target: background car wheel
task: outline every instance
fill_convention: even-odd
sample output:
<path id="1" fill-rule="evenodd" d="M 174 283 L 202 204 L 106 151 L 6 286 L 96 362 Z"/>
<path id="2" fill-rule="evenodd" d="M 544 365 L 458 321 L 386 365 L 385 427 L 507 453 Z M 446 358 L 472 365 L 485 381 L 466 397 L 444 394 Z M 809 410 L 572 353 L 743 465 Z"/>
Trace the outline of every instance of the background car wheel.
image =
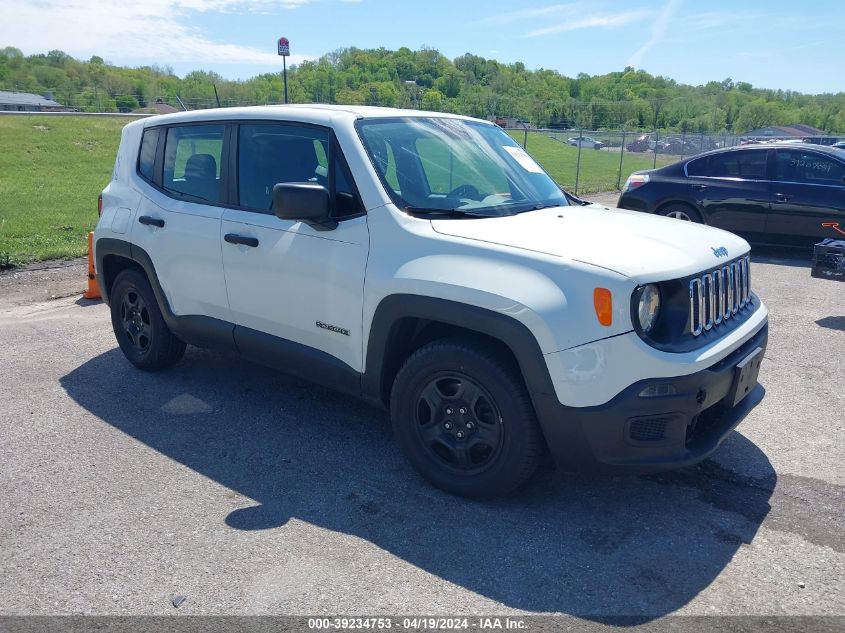
<path id="1" fill-rule="evenodd" d="M 543 443 L 532 405 L 521 378 L 511 366 L 482 341 L 456 338 L 437 341 L 425 345 L 408 358 L 398 373 L 392 389 L 390 407 L 394 433 L 400 447 L 416 470 L 435 486 L 458 495 L 480 498 L 507 494 L 525 483 L 535 471 L 541 457 Z"/>
<path id="2" fill-rule="evenodd" d="M 134 365 L 142 370 L 155 371 L 171 366 L 180 360 L 186 350 L 186 344 L 175 336 L 166 325 L 148 280 L 141 272 L 133 269 L 121 271 L 115 280 L 110 294 L 111 298 L 110 307 L 112 324 L 117 341 L 126 358 Z"/>
<path id="3" fill-rule="evenodd" d="M 688 205 L 680 203 L 674 203 L 666 206 L 658 211 L 659 215 L 672 218 L 699 223 L 702 223 L 701 215 L 695 209 Z"/>

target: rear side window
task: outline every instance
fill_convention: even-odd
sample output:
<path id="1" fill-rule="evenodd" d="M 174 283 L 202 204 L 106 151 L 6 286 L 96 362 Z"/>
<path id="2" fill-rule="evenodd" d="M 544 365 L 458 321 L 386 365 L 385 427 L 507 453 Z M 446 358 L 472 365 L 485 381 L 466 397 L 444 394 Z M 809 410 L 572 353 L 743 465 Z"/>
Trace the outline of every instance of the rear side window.
<path id="1" fill-rule="evenodd" d="M 163 186 L 166 191 L 179 197 L 199 201 L 214 203 L 221 202 L 220 172 L 224 132 L 224 125 L 190 125 L 192 126 L 174 127 L 167 129 L 164 155 Z"/>
<path id="2" fill-rule="evenodd" d="M 838 185 L 845 185 L 845 165 L 833 159 L 815 153 L 796 150 L 779 150 L 777 152 L 776 171 L 778 180 L 783 181 L 811 184 Z"/>
<path id="3" fill-rule="evenodd" d="M 766 179 L 767 157 L 768 151 L 763 151 L 740 151 L 711 155 L 709 159 L 709 175 L 716 177 L 751 179 Z"/>
<path id="4" fill-rule="evenodd" d="M 692 161 L 687 166 L 687 175 L 692 176 L 700 176 L 762 180 L 766 179 L 767 167 L 767 150 L 761 151 L 738 151 L 712 155 Z"/>
<path id="5" fill-rule="evenodd" d="M 138 162 L 138 171 L 141 176 L 151 183 L 154 182 L 154 167 L 159 133 L 159 129 L 148 129 L 144 131 L 140 147 Z"/>

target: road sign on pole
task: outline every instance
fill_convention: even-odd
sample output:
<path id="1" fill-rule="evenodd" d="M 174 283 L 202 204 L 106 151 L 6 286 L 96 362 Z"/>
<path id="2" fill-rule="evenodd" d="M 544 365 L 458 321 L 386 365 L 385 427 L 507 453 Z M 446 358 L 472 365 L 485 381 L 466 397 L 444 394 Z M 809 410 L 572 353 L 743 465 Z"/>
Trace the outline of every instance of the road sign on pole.
<path id="1" fill-rule="evenodd" d="M 281 37 L 278 41 L 278 55 L 286 57 L 290 55 L 289 41 L 286 37 Z"/>
<path id="2" fill-rule="evenodd" d="M 288 65 L 287 58 L 290 54 L 290 41 L 285 37 L 279 37 L 279 54 L 282 58 L 282 75 L 284 76 L 285 88 L 285 103 L 288 103 Z"/>

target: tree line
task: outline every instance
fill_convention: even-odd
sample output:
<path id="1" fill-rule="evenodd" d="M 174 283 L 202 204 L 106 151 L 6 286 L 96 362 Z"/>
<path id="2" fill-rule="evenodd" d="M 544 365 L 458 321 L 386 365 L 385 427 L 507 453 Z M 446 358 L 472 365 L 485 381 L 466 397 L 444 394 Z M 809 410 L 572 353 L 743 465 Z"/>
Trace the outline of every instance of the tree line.
<path id="1" fill-rule="evenodd" d="M 289 100 L 294 103 L 310 102 L 379 105 L 453 112 L 481 118 L 491 116 L 512 117 L 538 127 L 601 129 L 669 129 L 688 132 L 739 133 L 768 125 L 807 124 L 829 133 L 845 132 L 845 93 L 809 95 L 793 91 L 755 88 L 747 82 L 724 79 L 695 87 L 629 67 L 603 75 L 567 77 L 551 69 L 528 70 L 522 62 L 507 64 L 468 53 L 451 60 L 430 47 L 414 51 L 404 46 L 398 50 L 345 48 L 289 68 Z M 192 108 L 233 105 L 281 103 L 284 94 L 280 73 L 265 73 L 246 80 L 227 80 L 215 72 L 195 71 L 180 79 L 169 66 L 118 67 L 97 56 L 82 62 L 59 50 L 27 56 L 14 47 L 0 48 L 0 89 L 43 94 L 48 91 L 61 104 L 88 112 L 128 112 L 149 109 L 156 100 Z"/>

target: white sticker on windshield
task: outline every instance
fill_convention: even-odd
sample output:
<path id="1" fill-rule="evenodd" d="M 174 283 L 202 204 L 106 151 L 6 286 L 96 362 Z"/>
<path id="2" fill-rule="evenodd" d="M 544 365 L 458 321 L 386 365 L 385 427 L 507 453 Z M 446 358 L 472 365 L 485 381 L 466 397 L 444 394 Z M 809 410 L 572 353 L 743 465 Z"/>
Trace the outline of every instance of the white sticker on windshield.
<path id="1" fill-rule="evenodd" d="M 534 173 L 542 173 L 542 169 L 530 156 L 523 148 L 516 146 L 503 146 L 503 149 L 509 154 L 527 171 Z"/>

